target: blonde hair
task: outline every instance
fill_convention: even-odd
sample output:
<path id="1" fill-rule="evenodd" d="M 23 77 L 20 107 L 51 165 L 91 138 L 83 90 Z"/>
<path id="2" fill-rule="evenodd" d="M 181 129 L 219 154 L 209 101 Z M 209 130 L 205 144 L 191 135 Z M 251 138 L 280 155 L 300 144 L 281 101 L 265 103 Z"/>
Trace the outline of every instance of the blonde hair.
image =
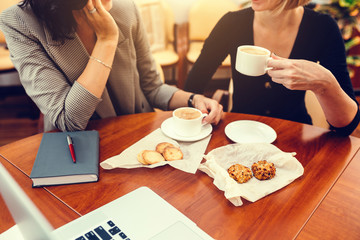
<path id="1" fill-rule="evenodd" d="M 281 13 L 282 11 L 291 9 L 308 4 L 312 0 L 281 0 L 277 8 L 275 9 L 274 10 L 275 13 Z"/>

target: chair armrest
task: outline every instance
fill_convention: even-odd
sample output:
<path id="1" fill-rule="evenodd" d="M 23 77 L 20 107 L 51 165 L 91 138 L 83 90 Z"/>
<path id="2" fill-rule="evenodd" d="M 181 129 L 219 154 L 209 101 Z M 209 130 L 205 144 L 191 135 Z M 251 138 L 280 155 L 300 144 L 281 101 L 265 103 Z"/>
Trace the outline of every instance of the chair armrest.
<path id="1" fill-rule="evenodd" d="M 217 89 L 213 95 L 212 94 L 212 99 L 213 99 L 220 103 L 223 107 L 224 111 L 228 111 L 229 103 L 229 91 L 220 89 Z"/>

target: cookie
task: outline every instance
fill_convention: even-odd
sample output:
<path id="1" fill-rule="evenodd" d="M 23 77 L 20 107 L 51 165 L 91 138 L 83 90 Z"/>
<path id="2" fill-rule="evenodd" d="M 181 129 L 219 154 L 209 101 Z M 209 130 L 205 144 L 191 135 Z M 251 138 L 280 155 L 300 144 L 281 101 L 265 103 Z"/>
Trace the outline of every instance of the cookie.
<path id="1" fill-rule="evenodd" d="M 137 156 L 137 160 L 141 163 L 145 165 L 149 164 L 146 162 L 145 161 L 142 155 L 145 150 L 141 151 Z"/>
<path id="2" fill-rule="evenodd" d="M 164 150 L 163 155 L 165 159 L 165 160 L 170 161 L 179 160 L 183 159 L 183 154 L 181 150 L 179 148 L 175 147 L 166 147 Z"/>
<path id="3" fill-rule="evenodd" d="M 142 154 L 142 156 L 144 160 L 147 164 L 154 164 L 160 162 L 165 161 L 164 157 L 158 152 L 153 150 L 144 150 Z"/>
<path id="4" fill-rule="evenodd" d="M 252 174 L 250 168 L 247 167 L 240 164 L 235 164 L 231 166 L 230 166 L 228 170 L 230 177 L 237 181 L 239 183 L 245 183 L 251 179 L 252 178 Z"/>
<path id="5" fill-rule="evenodd" d="M 254 177 L 260 180 L 266 180 L 271 179 L 275 176 L 276 170 L 276 169 L 273 163 L 270 163 L 265 160 L 262 160 L 255 163 L 251 167 Z"/>
<path id="6" fill-rule="evenodd" d="M 156 150 L 156 151 L 162 154 L 163 154 L 165 148 L 168 147 L 176 147 L 172 144 L 167 142 L 162 142 L 158 144 L 157 143 Z"/>

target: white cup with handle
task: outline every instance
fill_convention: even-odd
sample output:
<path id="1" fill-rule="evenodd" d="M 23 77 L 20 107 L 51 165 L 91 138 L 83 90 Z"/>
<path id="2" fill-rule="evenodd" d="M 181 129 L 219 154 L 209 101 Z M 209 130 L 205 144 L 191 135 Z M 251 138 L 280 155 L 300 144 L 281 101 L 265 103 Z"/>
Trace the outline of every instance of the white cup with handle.
<path id="1" fill-rule="evenodd" d="M 181 107 L 173 111 L 173 123 L 174 131 L 177 135 L 185 137 L 190 137 L 198 135 L 201 131 L 203 125 L 202 121 L 204 117 L 208 115 L 209 114 L 203 113 L 198 109 L 190 107 Z"/>
<path id="2" fill-rule="evenodd" d="M 235 69 L 239 72 L 245 75 L 252 76 L 260 76 L 265 74 L 270 68 L 267 67 L 268 60 L 271 59 L 271 53 L 268 49 L 257 46 L 249 45 L 243 45 L 238 47 L 237 52 Z"/>

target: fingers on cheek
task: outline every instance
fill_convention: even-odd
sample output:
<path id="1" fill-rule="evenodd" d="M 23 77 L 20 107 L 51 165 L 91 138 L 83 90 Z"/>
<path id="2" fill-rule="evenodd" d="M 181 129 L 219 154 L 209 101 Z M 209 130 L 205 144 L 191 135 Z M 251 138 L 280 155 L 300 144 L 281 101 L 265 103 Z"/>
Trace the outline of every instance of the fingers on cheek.
<path id="1" fill-rule="evenodd" d="M 96 7 L 101 8 L 102 7 L 102 3 L 101 0 L 93 0 Z"/>
<path id="2" fill-rule="evenodd" d="M 86 5 L 87 10 L 91 10 L 94 6 L 92 0 L 89 0 Z"/>

